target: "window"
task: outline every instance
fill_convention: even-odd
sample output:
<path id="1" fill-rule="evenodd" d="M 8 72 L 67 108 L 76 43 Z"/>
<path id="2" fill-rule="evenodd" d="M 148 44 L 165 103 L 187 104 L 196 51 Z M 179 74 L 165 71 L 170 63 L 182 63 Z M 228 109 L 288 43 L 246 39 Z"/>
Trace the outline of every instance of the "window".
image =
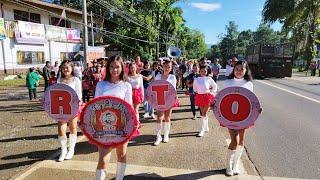
<path id="1" fill-rule="evenodd" d="M 14 19 L 16 20 L 25 21 L 37 23 L 41 23 L 41 18 L 40 14 L 25 12 L 27 11 L 14 10 Z"/>
<path id="2" fill-rule="evenodd" d="M 73 60 L 75 55 L 77 52 L 60 52 L 60 57 L 61 61 L 68 60 Z"/>
<path id="3" fill-rule="evenodd" d="M 67 20 L 62 19 L 60 22 L 59 24 L 59 22 L 60 18 L 55 17 L 51 17 L 51 19 L 50 24 L 56 26 L 64 27 L 69 28 L 71 28 L 71 22 Z"/>
<path id="4" fill-rule="evenodd" d="M 17 20 L 25 21 L 29 21 L 29 18 L 28 20 L 29 16 L 29 13 L 25 11 L 15 10 L 14 11 L 14 19 Z"/>
<path id="5" fill-rule="evenodd" d="M 42 23 L 41 22 L 40 14 L 30 13 L 30 22 L 38 23 Z"/>
<path id="6" fill-rule="evenodd" d="M 17 57 L 18 63 L 19 65 L 30 64 L 43 64 L 45 63 L 44 58 L 44 52 L 32 51 L 17 51 Z"/>

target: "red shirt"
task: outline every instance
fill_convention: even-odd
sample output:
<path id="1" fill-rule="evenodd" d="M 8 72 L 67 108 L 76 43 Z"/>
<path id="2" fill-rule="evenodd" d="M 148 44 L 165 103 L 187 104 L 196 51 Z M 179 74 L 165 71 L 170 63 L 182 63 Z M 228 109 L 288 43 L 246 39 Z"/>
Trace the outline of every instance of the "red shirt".
<path id="1" fill-rule="evenodd" d="M 54 85 L 53 84 L 57 83 L 57 78 L 55 77 L 50 77 L 48 81 L 49 86 L 50 85 Z"/>

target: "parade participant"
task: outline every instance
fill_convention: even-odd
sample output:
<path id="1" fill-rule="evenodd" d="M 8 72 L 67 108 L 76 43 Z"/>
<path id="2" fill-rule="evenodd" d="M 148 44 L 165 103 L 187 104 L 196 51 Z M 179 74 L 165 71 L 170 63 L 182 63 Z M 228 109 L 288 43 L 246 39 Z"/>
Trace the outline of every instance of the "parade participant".
<path id="1" fill-rule="evenodd" d="M 200 66 L 200 77 L 199 77 L 194 80 L 193 87 L 194 92 L 196 93 L 195 98 L 195 105 L 199 107 L 200 107 L 201 115 L 201 120 L 200 125 L 201 123 L 201 129 L 198 135 L 200 137 L 204 136 L 204 133 L 209 131 L 207 114 L 209 109 L 209 106 L 213 103 L 215 92 L 216 94 L 217 89 L 217 85 L 211 77 L 208 77 L 208 70 L 207 72 L 208 67 L 206 66 Z"/>
<path id="2" fill-rule="evenodd" d="M 76 115 L 76 117 L 68 122 L 58 122 L 58 139 L 60 143 L 61 147 L 61 153 L 59 158 L 58 161 L 62 161 L 65 159 L 70 159 L 72 158 L 74 154 L 74 150 L 77 139 L 77 122 L 78 118 Z M 57 83 L 62 83 L 67 85 L 74 89 L 81 103 L 82 97 L 82 91 L 81 82 L 79 78 L 75 77 L 74 72 L 74 67 L 73 63 L 69 60 L 64 60 L 61 64 L 61 76 L 57 81 Z M 66 131 L 68 125 L 70 131 L 69 138 L 69 150 L 67 150 L 67 140 Z"/>
<path id="3" fill-rule="evenodd" d="M 98 83 L 96 88 L 95 97 L 110 96 L 117 97 L 124 100 L 132 105 L 132 88 L 130 83 L 126 82 L 126 79 L 124 71 L 124 65 L 123 60 L 121 56 L 112 56 L 109 60 L 106 65 L 106 78 Z M 111 147 L 107 148 L 102 147 L 98 146 L 99 158 L 96 173 L 96 179 L 100 180 L 104 180 L 106 177 L 106 169 L 111 156 L 112 148 Z M 116 179 L 122 180 L 123 179 L 126 167 L 126 162 L 127 160 L 126 155 L 127 151 L 128 141 L 123 144 L 116 146 L 117 164 Z"/>
<path id="4" fill-rule="evenodd" d="M 164 121 L 163 125 L 164 133 L 164 137 L 163 142 L 166 143 L 169 141 L 169 137 L 171 122 L 170 123 L 171 120 L 172 108 L 169 109 L 163 112 L 159 111 L 157 111 L 157 123 L 155 131 L 156 131 L 156 140 L 154 144 L 155 146 L 159 145 L 162 140 L 161 134 L 162 126 L 162 121 Z M 172 84 L 175 89 L 176 89 L 177 80 L 176 79 L 175 75 L 172 74 L 172 62 L 168 59 L 164 59 L 163 68 L 163 74 L 158 74 L 155 78 L 155 80 L 165 80 Z M 176 103 L 173 107 L 177 105 L 177 101 Z"/>
<path id="5" fill-rule="evenodd" d="M 137 67 L 135 63 L 130 63 L 129 66 L 128 80 L 132 87 L 132 88 L 133 106 L 137 115 L 138 120 L 139 118 L 139 106 L 141 102 L 142 104 L 144 97 L 144 91 L 142 75 L 138 74 L 137 73 Z"/>
<path id="6" fill-rule="evenodd" d="M 144 90 L 144 94 L 146 94 L 147 89 L 152 80 L 152 70 L 150 68 L 150 63 L 147 61 L 146 61 L 142 64 L 144 64 L 144 68 L 140 73 L 142 75 L 143 81 Z M 143 117 L 146 118 L 150 118 L 151 116 L 154 120 L 155 117 L 154 112 L 154 110 L 150 105 L 146 99 L 144 101 L 144 107 L 145 113 Z M 139 72 L 139 68 L 138 71 Z"/>
<path id="7" fill-rule="evenodd" d="M 190 99 L 190 103 L 191 109 L 193 115 L 193 119 L 196 120 L 196 115 L 195 102 L 194 97 L 195 99 L 195 93 L 193 87 L 193 83 L 195 78 L 197 78 L 199 74 L 198 75 L 199 71 L 199 65 L 196 63 L 194 63 L 192 69 L 192 73 L 188 75 L 187 80 L 188 91 Z"/>
<path id="8" fill-rule="evenodd" d="M 235 130 L 233 129 L 228 129 L 230 136 L 231 141 L 228 147 L 227 159 L 227 163 L 226 174 L 230 176 L 235 175 L 240 173 L 238 166 L 238 163 L 242 154 L 244 148 L 244 144 L 245 134 L 246 129 Z M 247 89 L 253 92 L 253 86 L 251 73 L 248 65 L 246 61 L 237 61 L 235 64 L 232 72 L 227 79 L 224 84 L 224 88 L 231 87 L 242 87 Z M 262 109 L 260 109 L 259 113 L 261 113 Z M 239 140 L 238 138 L 239 135 Z"/>
<path id="9" fill-rule="evenodd" d="M 43 68 L 42 74 L 44 78 L 45 84 L 44 90 L 46 90 L 49 85 L 48 82 L 50 75 L 51 68 L 50 61 L 46 61 L 45 64 L 45 66 Z"/>
<path id="10" fill-rule="evenodd" d="M 216 82 L 219 76 L 219 72 L 221 68 L 221 65 L 219 63 L 219 59 L 217 58 L 215 58 L 214 61 L 211 66 L 212 77 L 215 82 Z"/>
<path id="11" fill-rule="evenodd" d="M 55 71 L 51 71 L 50 73 L 50 77 L 48 81 L 48 84 L 49 86 L 54 84 L 57 83 L 57 79 Z"/>
<path id="12" fill-rule="evenodd" d="M 136 56 L 134 61 L 137 67 L 137 73 L 140 73 L 144 68 L 144 64 L 141 60 L 140 56 Z"/>
<path id="13" fill-rule="evenodd" d="M 26 84 L 28 89 L 29 95 L 30 102 L 34 97 L 35 101 L 37 98 L 37 87 L 39 86 L 39 82 L 40 78 L 38 74 L 34 71 L 36 69 L 32 67 L 33 68 L 29 68 L 29 71 L 26 77 Z"/>
<path id="14" fill-rule="evenodd" d="M 85 104 L 85 102 L 89 102 L 90 96 L 90 91 L 93 87 L 93 82 L 89 79 L 90 78 L 86 75 L 83 76 L 82 85 L 82 100 Z"/>

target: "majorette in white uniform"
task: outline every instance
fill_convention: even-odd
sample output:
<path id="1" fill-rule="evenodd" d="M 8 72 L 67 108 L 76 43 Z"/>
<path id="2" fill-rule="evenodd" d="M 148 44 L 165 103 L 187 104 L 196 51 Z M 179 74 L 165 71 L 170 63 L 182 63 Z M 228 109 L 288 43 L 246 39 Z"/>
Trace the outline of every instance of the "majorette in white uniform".
<path id="1" fill-rule="evenodd" d="M 195 105 L 200 107 L 204 107 L 209 106 L 213 103 L 215 94 L 216 94 L 217 90 L 217 85 L 212 78 L 207 76 L 202 76 L 204 77 L 198 77 L 194 79 L 193 87 L 195 94 L 196 92 L 195 99 Z M 198 135 L 200 137 L 204 136 L 204 132 L 208 132 L 209 131 L 208 120 L 208 116 L 206 115 L 202 115 L 200 122 L 200 131 Z"/>
<path id="2" fill-rule="evenodd" d="M 171 124 L 170 122 L 163 122 L 164 136 L 164 142 L 168 142 L 169 140 L 169 136 L 170 132 Z M 155 143 L 156 144 L 160 144 L 158 143 L 162 140 L 161 133 L 162 127 L 161 123 L 157 123 L 155 130 L 156 132 L 157 139 Z M 171 84 L 172 84 L 175 89 L 176 89 L 176 85 L 177 81 L 175 75 L 171 74 L 169 74 L 166 80 L 167 81 Z M 157 74 L 157 77 L 156 75 L 155 80 L 162 80 L 162 74 Z M 174 107 L 175 107 L 179 105 L 179 103 L 178 98 L 173 106 Z"/>
<path id="3" fill-rule="evenodd" d="M 135 77 L 129 76 L 128 78 L 130 85 L 131 83 L 132 89 L 132 94 L 133 100 L 133 104 L 139 104 L 143 102 L 144 94 L 143 80 L 142 75 L 139 74 L 139 75 Z"/>

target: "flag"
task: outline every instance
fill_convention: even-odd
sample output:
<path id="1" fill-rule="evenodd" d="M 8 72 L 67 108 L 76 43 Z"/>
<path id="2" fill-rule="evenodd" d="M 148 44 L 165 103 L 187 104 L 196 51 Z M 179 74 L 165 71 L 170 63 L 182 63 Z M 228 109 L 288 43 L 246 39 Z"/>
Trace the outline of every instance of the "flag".
<path id="1" fill-rule="evenodd" d="M 56 26 L 60 26 L 60 24 L 62 20 L 62 19 L 66 19 L 66 13 L 64 8 L 62 12 L 62 13 L 58 22 L 56 25 Z"/>

